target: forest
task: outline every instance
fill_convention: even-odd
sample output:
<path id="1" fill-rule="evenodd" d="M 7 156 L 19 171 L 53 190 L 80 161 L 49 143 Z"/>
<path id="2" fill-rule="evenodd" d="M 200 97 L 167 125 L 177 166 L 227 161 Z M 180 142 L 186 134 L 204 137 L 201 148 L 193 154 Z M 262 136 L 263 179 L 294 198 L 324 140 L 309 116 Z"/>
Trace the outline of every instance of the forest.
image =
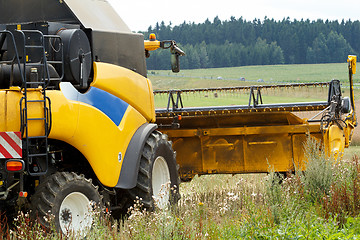
<path id="1" fill-rule="evenodd" d="M 344 62 L 349 54 L 357 55 L 360 51 L 360 21 L 342 20 L 343 21 L 315 20 L 292 20 L 288 17 L 281 20 L 270 19 L 266 17 L 262 20 L 256 19 L 249 21 L 239 18 L 232 17 L 228 20 L 223 21 L 216 17 L 211 21 L 207 19 L 204 23 L 190 23 L 184 22 L 180 25 L 172 26 L 171 22 L 167 25 L 163 22 L 150 26 L 146 32 L 142 32 L 146 39 L 150 33 L 155 33 L 158 40 L 175 40 L 186 53 L 186 57 L 181 57 L 181 69 L 190 69 L 222 67 L 230 67 L 252 65 L 297 64 L 329 63 Z M 169 51 L 159 50 L 151 52 L 151 57 L 147 59 L 147 65 L 150 70 L 170 69 Z"/>

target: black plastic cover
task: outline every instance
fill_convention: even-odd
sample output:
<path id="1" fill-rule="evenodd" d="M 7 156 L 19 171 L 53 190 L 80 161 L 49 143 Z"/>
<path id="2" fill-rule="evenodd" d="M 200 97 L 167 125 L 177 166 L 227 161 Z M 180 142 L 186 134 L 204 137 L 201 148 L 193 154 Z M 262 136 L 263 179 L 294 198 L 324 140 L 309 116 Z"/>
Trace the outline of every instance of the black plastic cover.
<path id="1" fill-rule="evenodd" d="M 127 148 L 126 153 L 124 157 L 118 182 L 116 188 L 126 189 L 130 189 L 135 187 L 137 182 L 140 160 L 145 143 L 147 139 L 152 132 L 157 129 L 157 125 L 153 124 L 145 123 L 136 131 L 131 140 Z"/>
<path id="2" fill-rule="evenodd" d="M 65 30 L 61 30 L 58 34 L 61 38 L 64 45 L 64 53 L 65 75 L 64 80 L 71 82 L 75 85 L 79 85 L 82 87 L 86 87 L 90 75 L 92 64 L 91 47 L 88 39 L 86 35 L 82 30 L 78 29 L 69 29 Z"/>

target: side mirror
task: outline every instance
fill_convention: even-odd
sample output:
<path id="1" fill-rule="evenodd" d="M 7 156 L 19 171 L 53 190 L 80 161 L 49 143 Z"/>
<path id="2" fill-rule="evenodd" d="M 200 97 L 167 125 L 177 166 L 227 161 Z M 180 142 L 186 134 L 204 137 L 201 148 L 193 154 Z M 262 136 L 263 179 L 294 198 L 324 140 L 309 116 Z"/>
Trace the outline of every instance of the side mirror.
<path id="1" fill-rule="evenodd" d="M 144 41 L 145 52 L 145 56 L 148 58 L 150 56 L 149 51 L 151 51 L 155 50 L 159 48 L 165 49 L 169 49 L 170 47 L 171 57 L 171 66 L 172 72 L 178 73 L 180 70 L 179 56 L 184 56 L 185 52 L 178 47 L 175 41 L 171 40 L 159 41 L 155 40 L 156 38 L 154 34 L 150 34 L 150 40 L 148 41 Z"/>
<path id="2" fill-rule="evenodd" d="M 171 64 L 172 72 L 178 73 L 180 71 L 180 67 L 179 56 L 184 56 L 185 54 L 185 52 L 180 49 L 176 44 L 175 41 L 172 41 L 170 48 L 171 56 Z"/>
<path id="3" fill-rule="evenodd" d="M 178 53 L 173 51 L 172 49 L 171 51 L 171 66 L 172 72 L 177 73 L 181 70 L 180 69 L 179 54 Z"/>

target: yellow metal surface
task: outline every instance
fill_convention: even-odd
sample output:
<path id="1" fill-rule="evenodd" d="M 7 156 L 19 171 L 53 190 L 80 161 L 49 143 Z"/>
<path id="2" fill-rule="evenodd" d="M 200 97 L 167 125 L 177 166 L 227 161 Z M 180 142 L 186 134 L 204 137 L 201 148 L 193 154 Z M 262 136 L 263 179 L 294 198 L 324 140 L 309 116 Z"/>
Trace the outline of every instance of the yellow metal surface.
<path id="1" fill-rule="evenodd" d="M 180 166 L 180 177 L 185 180 L 191 178 L 197 174 L 230 173 L 243 173 L 268 172 L 271 165 L 275 171 L 282 172 L 298 170 L 304 170 L 304 144 L 310 135 L 325 143 L 326 151 L 339 155 L 343 152 L 345 145 L 345 138 L 344 133 L 348 128 L 341 129 L 336 125 L 331 125 L 322 135 L 320 123 L 309 123 L 289 112 L 277 113 L 258 113 L 254 112 L 228 116 L 217 116 L 216 120 L 203 116 L 191 117 L 182 116 L 180 123 L 181 129 L 161 129 L 173 142 L 173 147 L 177 154 L 177 161 Z"/>
<path id="2" fill-rule="evenodd" d="M 20 100 L 23 95 L 20 91 L 20 88 L 11 88 L 13 89 L 4 90 L 0 91 L 0 131 L 20 131 L 20 122 L 21 124 L 20 115 Z M 44 113 L 41 109 L 42 103 L 32 103 L 28 108 L 29 118 L 40 118 L 44 117 Z M 36 134 L 40 135 L 44 135 L 44 128 L 41 122 L 33 121 L 29 123 L 29 134 L 32 135 Z M 37 100 L 41 98 L 41 94 L 40 89 L 29 89 L 28 94 L 28 100 Z"/>
<path id="3" fill-rule="evenodd" d="M 79 150 L 88 160 L 99 180 L 106 186 L 112 187 L 116 185 L 120 174 L 121 166 L 122 162 L 119 162 L 119 154 L 125 156 L 127 147 L 133 135 L 138 128 L 148 120 L 135 108 L 140 104 L 151 99 L 147 79 L 138 76 L 136 73 L 124 71 L 113 65 L 106 66 L 106 64 L 96 64 L 96 69 L 94 77 L 95 81 L 91 86 L 106 90 L 130 104 L 127 109 L 119 125 L 117 127 L 112 120 L 102 112 L 94 107 L 84 103 L 66 99 L 60 91 L 48 91 L 48 95 L 52 101 L 53 127 L 49 137 L 67 142 Z M 131 88 L 135 83 L 140 80 L 138 92 L 133 92 Z M 144 94 L 145 96 L 139 96 L 134 108 L 132 105 L 136 100 L 134 94 Z M 130 74 L 125 78 L 122 74 Z M 128 86 L 124 81 L 129 80 Z M 149 112 L 147 118 L 151 119 Z M 116 72 L 122 72 L 117 76 Z M 122 83 L 123 89 L 119 88 Z M 130 78 L 135 76 L 135 80 Z M 111 86 L 114 86 L 110 91 Z M 115 73 L 113 75 L 109 72 Z"/>
<path id="4" fill-rule="evenodd" d="M 158 50 L 156 49 L 160 48 L 160 41 L 156 40 L 155 41 L 151 41 L 145 40 L 144 43 L 145 50 L 151 51 Z"/>
<path id="5" fill-rule="evenodd" d="M 226 108 L 219 110 L 210 109 L 206 110 L 198 111 L 185 111 L 179 110 L 178 114 L 182 116 L 217 116 L 226 115 L 230 116 L 248 113 L 252 114 L 253 113 L 265 113 L 265 114 L 273 112 L 284 112 L 288 111 L 290 112 L 294 111 L 298 112 L 303 111 L 318 111 L 323 110 L 327 107 L 327 103 L 323 105 L 311 106 L 312 105 L 306 106 L 300 106 L 282 107 L 268 108 L 270 107 L 264 108 L 258 108 L 236 109 L 226 109 Z M 173 116 L 173 114 L 170 110 L 170 112 L 157 112 L 156 114 L 156 118 L 158 119 L 162 118 L 167 119 Z"/>
<path id="6" fill-rule="evenodd" d="M 105 114 L 98 109 L 86 103 L 74 100 L 67 99 L 62 91 L 54 90 L 47 90 L 47 96 L 51 99 L 52 119 L 52 127 L 49 138 L 63 141 L 73 146 L 81 152 L 89 162 L 101 183 L 106 186 L 113 187 L 117 184 L 119 178 L 122 162 L 119 162 L 119 155 L 125 156 L 126 150 L 129 143 L 136 130 L 149 119 L 152 119 L 149 113 L 146 119 L 140 112 L 130 105 L 127 108 L 118 126 Z M 19 88 L 12 88 L 12 89 L 0 91 L 0 131 L 20 131 L 20 100 L 23 95 Z M 101 79 L 95 75 L 97 83 L 92 85 L 97 87 L 110 88 L 107 84 L 111 84 L 117 81 L 117 79 L 110 79 L 110 74 L 102 71 L 110 71 L 117 72 L 117 67 L 113 70 L 110 66 L 97 68 L 96 74 L 108 77 Z M 31 121 L 29 124 L 29 136 L 39 136 L 44 134 L 44 130 L 43 121 Z M 38 118 L 43 117 L 43 109 L 41 103 L 31 103 L 28 110 L 30 118 Z M 41 89 L 29 89 L 28 94 L 28 100 L 38 100 L 42 98 Z M 145 78 L 142 78 L 144 88 L 141 93 L 145 96 L 145 90 L 150 91 L 152 87 L 146 86 L 149 84 Z M 136 92 L 130 92 L 131 88 L 127 88 L 124 79 L 119 79 L 125 89 L 129 90 L 128 95 L 134 95 L 128 98 L 134 98 Z M 147 93 L 147 97 L 138 96 L 139 101 L 151 101 L 151 94 Z M 116 91 L 116 85 L 115 83 L 112 92 Z M 121 96 L 126 92 L 122 92 L 117 95 Z"/>
<path id="7" fill-rule="evenodd" d="M 59 108 L 60 111 L 53 110 L 53 123 L 54 127 L 51 131 L 50 138 L 62 140 L 70 144 L 79 150 L 86 158 L 89 162 L 98 178 L 103 184 L 110 187 L 114 187 L 117 183 L 120 173 L 122 163 L 119 162 L 119 153 L 124 157 L 128 145 L 134 133 L 140 126 L 146 122 L 145 118 L 140 115 L 135 109 L 129 106 L 119 126 L 117 126 L 104 114 L 100 111 L 83 103 L 72 102 L 69 104 L 78 107 L 78 117 L 76 123 L 78 123 L 73 134 L 64 134 L 64 130 L 56 123 L 68 120 L 69 115 L 64 114 Z"/>
<path id="8" fill-rule="evenodd" d="M 355 99 L 353 87 L 353 76 L 356 72 L 356 65 L 357 57 L 353 55 L 349 55 L 348 58 L 349 77 L 350 87 L 351 108 L 351 112 L 346 116 L 345 121 L 346 126 L 344 129 L 345 147 L 349 147 L 354 130 L 354 129 L 357 125 L 357 118 L 355 110 Z"/>
<path id="9" fill-rule="evenodd" d="M 118 160 L 120 152 L 124 157 L 128 145 L 134 133 L 146 120 L 140 113 L 130 106 L 128 107 L 122 120 L 118 126 L 99 110 L 91 106 L 84 103 L 66 99 L 61 91 L 48 91 L 47 93 L 52 102 L 52 127 L 49 138 L 60 140 L 68 143 L 76 148 L 86 157 L 98 178 L 104 185 L 111 187 L 115 186 L 118 180 L 121 168 L 121 164 Z M 19 102 L 22 96 L 22 92 L 10 91 L 0 91 L 0 131 L 20 131 L 20 115 Z M 44 127 L 41 120 L 40 122 L 32 121 L 29 124 L 29 136 L 38 136 L 43 134 Z M 36 106 L 32 103 L 29 107 L 30 117 L 42 117 L 41 106 Z M 38 91 L 28 92 L 32 100 L 41 99 L 41 93 Z"/>
<path id="10" fill-rule="evenodd" d="M 229 116 L 218 117 L 215 119 L 209 119 L 205 116 L 189 117 L 184 116 L 180 122 L 181 129 L 161 129 L 173 142 L 173 147 L 177 154 L 177 161 L 180 166 L 180 174 L 182 179 L 188 179 L 197 174 L 230 173 L 241 173 L 268 172 L 271 165 L 275 171 L 284 172 L 297 169 L 302 168 L 303 154 L 303 144 L 306 140 L 309 134 L 319 139 L 323 138 L 322 137 L 319 124 L 308 124 L 308 123 L 289 112 L 277 113 L 257 113 L 256 112 Z"/>
<path id="11" fill-rule="evenodd" d="M 356 72 L 356 66 L 357 56 L 353 55 L 349 55 L 348 58 L 349 67 L 351 68 L 352 74 L 355 74 Z"/>
<path id="12" fill-rule="evenodd" d="M 326 151 L 329 154 L 333 154 L 335 158 L 341 157 L 343 154 L 345 146 L 345 135 L 343 129 L 341 129 L 336 125 L 332 125 L 325 131 L 324 136 L 324 143 Z"/>
<path id="13" fill-rule="evenodd" d="M 128 69 L 114 65 L 110 64 L 102 63 L 94 62 L 94 80 L 91 85 L 98 88 L 110 93 L 128 103 L 132 106 L 145 117 L 147 121 L 151 122 L 155 122 L 155 116 L 154 99 L 152 87 L 150 80 Z"/>
<path id="14" fill-rule="evenodd" d="M 355 124 L 353 120 L 349 119 L 345 121 L 347 127 L 345 128 L 344 129 L 345 146 L 346 148 L 349 147 L 351 141 L 355 126 L 356 120 L 355 118 Z M 355 115 L 351 113 L 350 115 L 353 116 Z"/>

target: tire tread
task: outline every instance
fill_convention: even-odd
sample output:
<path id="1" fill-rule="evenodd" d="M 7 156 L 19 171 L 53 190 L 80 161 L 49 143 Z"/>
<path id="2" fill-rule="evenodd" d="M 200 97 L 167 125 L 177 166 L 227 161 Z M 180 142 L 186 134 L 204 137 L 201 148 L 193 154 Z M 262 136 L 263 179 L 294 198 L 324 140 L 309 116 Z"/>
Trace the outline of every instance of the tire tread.
<path id="1" fill-rule="evenodd" d="M 31 213 L 33 218 L 38 220 L 40 224 L 49 229 L 50 225 L 43 217 L 47 217 L 49 213 L 53 213 L 59 206 L 56 206 L 55 202 L 58 195 L 71 184 L 83 184 L 93 190 L 96 195 L 93 199 L 99 199 L 101 205 L 102 196 L 98 193 L 98 187 L 93 184 L 90 180 L 85 178 L 84 175 L 79 175 L 73 172 L 57 172 L 47 177 L 42 183 L 40 183 L 37 187 L 34 194 L 31 198 L 31 207 L 32 211 Z M 59 231 L 61 229 L 56 229 Z"/>
<path id="2" fill-rule="evenodd" d="M 124 206 L 124 212 L 126 213 L 128 208 L 134 204 L 137 199 L 141 199 L 143 207 L 151 211 L 155 209 L 154 201 L 152 195 L 152 189 L 151 172 L 152 162 L 154 161 L 156 149 L 161 145 L 166 145 L 167 151 L 171 151 L 171 160 L 169 161 L 174 161 L 176 173 L 176 180 L 170 184 L 175 185 L 176 189 L 172 194 L 170 198 L 171 203 L 175 203 L 180 199 L 179 189 L 180 179 L 178 175 L 178 164 L 176 164 L 176 154 L 172 148 L 172 142 L 168 140 L 168 136 L 157 131 L 153 131 L 150 135 L 146 141 L 140 160 L 137 184 L 135 188 L 125 191 L 128 193 L 126 194 L 127 200 Z"/>

